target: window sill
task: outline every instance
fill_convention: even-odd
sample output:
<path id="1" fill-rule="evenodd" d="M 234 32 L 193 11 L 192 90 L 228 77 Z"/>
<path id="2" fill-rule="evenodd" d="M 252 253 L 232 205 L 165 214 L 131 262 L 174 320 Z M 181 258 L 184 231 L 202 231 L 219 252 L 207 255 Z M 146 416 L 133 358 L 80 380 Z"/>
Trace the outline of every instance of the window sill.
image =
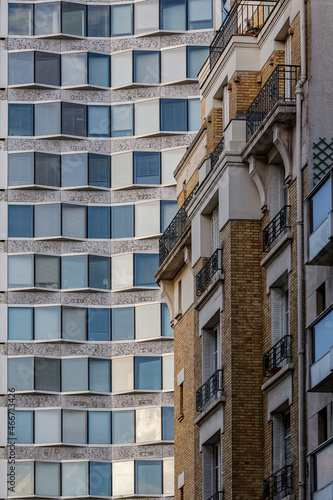
<path id="1" fill-rule="evenodd" d="M 272 260 L 290 243 L 292 242 L 293 238 L 293 233 L 292 231 L 288 231 L 273 247 L 261 261 L 260 264 L 261 267 L 265 267 L 269 265 L 271 261 Z"/>
<path id="2" fill-rule="evenodd" d="M 288 363 L 288 364 L 284 366 L 274 375 L 266 382 L 261 386 L 261 390 L 264 391 L 269 391 L 279 384 L 280 382 L 294 370 L 294 363 Z"/>
<path id="3" fill-rule="evenodd" d="M 205 409 L 194 419 L 194 423 L 199 426 L 203 424 L 224 402 L 225 404 L 225 395 L 223 394 L 218 397 Z"/>

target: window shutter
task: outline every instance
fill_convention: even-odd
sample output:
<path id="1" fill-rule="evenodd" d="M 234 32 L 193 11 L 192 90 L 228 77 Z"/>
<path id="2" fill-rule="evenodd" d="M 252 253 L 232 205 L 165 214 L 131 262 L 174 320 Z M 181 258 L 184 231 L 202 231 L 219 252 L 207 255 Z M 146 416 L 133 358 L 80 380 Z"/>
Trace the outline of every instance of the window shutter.
<path id="1" fill-rule="evenodd" d="M 223 129 L 224 131 L 227 126 L 229 122 L 229 95 L 228 86 L 226 85 L 223 89 L 223 108 L 222 113 Z"/>
<path id="2" fill-rule="evenodd" d="M 214 253 L 214 251 L 220 247 L 219 228 L 219 206 L 217 206 L 212 213 L 211 222 L 211 243 L 212 253 Z"/>
<path id="3" fill-rule="evenodd" d="M 203 459 L 203 495 L 204 499 L 209 498 L 213 495 L 213 475 L 214 477 L 213 470 L 213 445 L 206 445 L 202 447 Z"/>
<path id="4" fill-rule="evenodd" d="M 273 472 L 280 470 L 284 465 L 284 433 L 283 414 L 278 413 L 273 415 Z"/>
<path id="5" fill-rule="evenodd" d="M 282 336 L 282 292 L 281 288 L 270 288 L 271 304 L 271 338 L 272 346 L 278 342 Z"/>
<path id="6" fill-rule="evenodd" d="M 207 381 L 207 379 L 212 375 L 213 365 L 212 367 L 213 361 L 213 338 L 212 334 L 208 331 L 204 331 L 203 334 L 202 338 L 203 346 L 203 383 Z"/>
<path id="7" fill-rule="evenodd" d="M 278 165 L 272 165 L 271 163 L 270 168 L 270 219 L 272 220 L 279 211 L 283 208 L 284 204 L 284 183 L 283 168 Z"/>

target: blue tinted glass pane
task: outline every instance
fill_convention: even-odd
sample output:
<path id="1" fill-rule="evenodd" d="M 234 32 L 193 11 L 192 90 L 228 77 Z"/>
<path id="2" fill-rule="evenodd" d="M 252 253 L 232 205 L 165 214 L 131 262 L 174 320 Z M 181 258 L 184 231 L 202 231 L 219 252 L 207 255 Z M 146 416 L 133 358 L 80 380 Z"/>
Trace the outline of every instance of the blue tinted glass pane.
<path id="1" fill-rule="evenodd" d="M 117 444 L 134 443 L 134 410 L 128 410 L 124 411 L 112 411 L 112 444 Z"/>
<path id="2" fill-rule="evenodd" d="M 88 5 L 88 31 L 87 33 L 88 37 L 110 37 L 110 19 L 109 6 L 104 6 Z"/>
<path id="3" fill-rule="evenodd" d="M 8 6 L 8 31 L 9 35 L 26 35 L 30 36 L 33 35 L 33 4 L 20 4 L 10 3 Z"/>
<path id="4" fill-rule="evenodd" d="M 116 238 L 133 237 L 133 205 L 124 205 L 126 206 L 112 207 L 111 209 L 112 217 L 111 232 L 112 238 Z"/>
<path id="5" fill-rule="evenodd" d="M 162 494 L 162 461 L 135 461 L 135 492 L 138 494 Z"/>
<path id="6" fill-rule="evenodd" d="M 79 186 L 83 186 L 87 185 L 88 158 L 87 154 L 83 153 L 81 154 L 76 154 L 62 155 L 61 159 L 62 187 Z"/>
<path id="7" fill-rule="evenodd" d="M 161 357 L 135 357 L 135 389 L 144 390 L 161 390 Z"/>
<path id="8" fill-rule="evenodd" d="M 88 106 L 88 137 L 110 137 L 110 106 L 96 106 L 90 105 L 92 106 Z"/>
<path id="9" fill-rule="evenodd" d="M 102 187 L 106 187 L 106 188 L 110 187 L 110 157 L 105 155 L 93 154 L 89 154 L 89 185 L 93 186 Z"/>
<path id="10" fill-rule="evenodd" d="M 55 54 L 40 52 L 35 52 L 35 64 L 36 82 L 46 85 L 59 86 L 60 84 L 60 54 Z"/>
<path id="11" fill-rule="evenodd" d="M 311 199 L 312 211 L 312 232 L 316 230 L 328 216 L 329 213 L 332 209 L 332 201 L 331 182 L 331 178 L 329 178 Z"/>
<path id="12" fill-rule="evenodd" d="M 111 390 L 110 360 L 98 359 L 89 358 L 89 391 L 106 392 L 110 392 Z"/>
<path id="13" fill-rule="evenodd" d="M 9 85 L 33 83 L 34 81 L 34 52 L 19 52 L 17 53 L 12 53 L 8 54 L 8 83 Z"/>
<path id="14" fill-rule="evenodd" d="M 134 152 L 134 183 L 139 184 L 160 184 L 160 153 L 156 152 Z"/>
<path id="15" fill-rule="evenodd" d="M 30 185 L 34 184 L 34 153 L 16 153 L 8 155 L 8 182 L 10 186 L 25 185 Z"/>
<path id="16" fill-rule="evenodd" d="M 188 29 L 191 30 L 203 29 L 212 28 L 213 24 L 213 9 L 212 0 L 188 0 Z"/>
<path id="17" fill-rule="evenodd" d="M 121 340 L 129 340 L 134 339 L 134 307 L 125 307 L 123 308 L 116 308 L 112 309 L 112 341 Z"/>
<path id="18" fill-rule="evenodd" d="M 91 288 L 110 289 L 110 257 L 95 256 L 91 255 L 89 257 L 89 287 Z"/>
<path id="19" fill-rule="evenodd" d="M 33 136 L 33 104 L 8 104 L 8 136 Z"/>
<path id="20" fill-rule="evenodd" d="M 199 99 L 191 99 L 189 100 L 188 101 L 188 130 L 191 131 L 195 131 L 200 129 L 201 123 L 201 104 Z"/>
<path id="21" fill-rule="evenodd" d="M 34 358 L 30 357 L 22 358 L 8 358 L 8 388 L 17 391 L 34 390 Z"/>
<path id="22" fill-rule="evenodd" d="M 28 238 L 33 237 L 33 206 L 29 205 L 8 205 L 8 237 L 17 237 Z"/>
<path id="23" fill-rule="evenodd" d="M 85 358 L 74 358 L 72 359 L 63 359 L 61 368 L 62 382 L 62 392 L 81 391 L 88 391 L 88 360 Z"/>
<path id="24" fill-rule="evenodd" d="M 86 288 L 88 284 L 87 281 L 87 255 L 76 255 L 74 256 L 66 256 L 62 257 L 62 273 L 61 280 L 62 278 L 62 283 L 61 287 L 65 289 Z"/>
<path id="25" fill-rule="evenodd" d="M 159 258 L 158 254 L 134 254 L 134 266 L 135 264 L 134 276 L 135 286 L 157 286 L 154 276 L 159 266 Z"/>
<path id="26" fill-rule="evenodd" d="M 110 309 L 89 308 L 88 311 L 88 340 L 99 341 L 106 341 L 110 340 Z"/>
<path id="27" fill-rule="evenodd" d="M 35 34 L 40 35 L 55 34 L 60 33 L 60 2 L 53 2 L 49 3 L 37 3 L 35 6 Z"/>
<path id="28" fill-rule="evenodd" d="M 186 99 L 161 99 L 161 131 L 187 131 L 187 103 Z"/>
<path id="29" fill-rule="evenodd" d="M 111 113 L 111 136 L 114 137 L 130 136 L 133 135 L 133 104 L 122 105 L 112 106 Z"/>
<path id="30" fill-rule="evenodd" d="M 198 46 L 198 47 L 193 46 L 191 47 L 187 47 L 188 54 L 187 55 L 187 78 L 196 78 L 199 71 L 209 54 L 209 47 L 202 47 Z"/>
<path id="31" fill-rule="evenodd" d="M 162 410 L 162 439 L 165 440 L 174 440 L 174 408 L 172 407 L 163 407 Z"/>
<path id="32" fill-rule="evenodd" d="M 88 238 L 93 238 L 110 239 L 110 207 L 88 207 Z"/>
<path id="33" fill-rule="evenodd" d="M 8 410 L 8 443 L 13 442 L 21 444 L 33 444 L 33 411 L 16 411 Z"/>
<path id="34" fill-rule="evenodd" d="M 79 104 L 66 103 L 62 102 L 62 133 L 66 135 L 83 136 L 87 136 L 86 115 L 86 106 Z"/>
<path id="35" fill-rule="evenodd" d="M 17 308 L 10 307 L 8 310 L 8 340 L 33 340 L 33 308 L 29 307 L 23 308 L 19 307 Z"/>
<path id="36" fill-rule="evenodd" d="M 167 304 L 163 303 L 161 304 L 162 308 L 162 336 L 172 337 L 174 336 L 174 332 L 172 326 L 171 328 L 170 319 L 170 315 L 169 310 Z"/>
<path id="37" fill-rule="evenodd" d="M 89 411 L 89 435 L 88 440 L 89 444 L 111 444 L 111 412 L 107 411 Z"/>
<path id="38" fill-rule="evenodd" d="M 90 462 L 90 495 L 111 496 L 111 464 L 109 463 Z"/>
<path id="39" fill-rule="evenodd" d="M 132 35 L 133 33 L 132 9 L 132 5 L 128 5 L 116 6 L 111 6 L 111 36 L 119 36 Z"/>
<path id="40" fill-rule="evenodd" d="M 186 30 L 186 0 L 161 0 L 160 4 L 161 6 L 161 28 L 164 30 Z"/>
<path id="41" fill-rule="evenodd" d="M 56 102 L 57 103 L 43 103 L 35 105 L 35 135 L 37 136 L 56 135 L 61 133 L 60 124 L 60 113 L 61 107 L 60 103 Z"/>
<path id="42" fill-rule="evenodd" d="M 81 4 L 73 3 L 62 2 L 62 33 L 74 35 L 79 36 L 85 36 L 86 16 L 86 6 Z"/>
<path id="43" fill-rule="evenodd" d="M 333 345 L 333 310 L 328 315 L 323 318 L 314 328 L 314 361 L 317 361 L 329 351 Z"/>
<path id="44" fill-rule="evenodd" d="M 177 201 L 162 201 L 161 204 L 161 232 L 164 232 L 177 213 L 178 205 Z"/>
<path id="45" fill-rule="evenodd" d="M 90 53 L 88 54 L 89 62 L 89 84 L 92 85 L 108 87 L 110 86 L 110 56 L 101 54 Z"/>
<path id="46" fill-rule="evenodd" d="M 159 83 L 160 79 L 160 59 L 159 52 L 147 51 L 134 51 L 134 82 L 147 84 L 152 83 Z"/>
<path id="47" fill-rule="evenodd" d="M 60 186 L 60 155 L 51 154 L 43 153 L 35 153 L 35 184 L 39 185 L 48 186 Z"/>

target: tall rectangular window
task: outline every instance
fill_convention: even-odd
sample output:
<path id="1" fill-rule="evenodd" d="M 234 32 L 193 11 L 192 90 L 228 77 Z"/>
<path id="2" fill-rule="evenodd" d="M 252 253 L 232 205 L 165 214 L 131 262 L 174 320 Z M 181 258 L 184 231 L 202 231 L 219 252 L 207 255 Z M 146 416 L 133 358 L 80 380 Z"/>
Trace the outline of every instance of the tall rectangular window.
<path id="1" fill-rule="evenodd" d="M 205 29 L 213 27 L 213 7 L 212 0 L 188 0 L 188 29 L 191 30 Z"/>
<path id="2" fill-rule="evenodd" d="M 62 465 L 62 496 L 78 496 L 89 495 L 88 488 L 89 488 L 88 483 L 88 462 L 79 462 L 64 462 Z"/>
<path id="3" fill-rule="evenodd" d="M 62 414 L 63 418 L 63 443 L 83 444 L 87 443 L 87 411 L 81 411 L 63 410 Z"/>
<path id="4" fill-rule="evenodd" d="M 33 4 L 8 3 L 8 31 L 9 35 L 22 35 L 33 36 Z"/>
<path id="5" fill-rule="evenodd" d="M 87 35 L 89 37 L 110 37 L 110 7 L 107 5 L 88 5 L 87 16 L 88 20 Z"/>
<path id="6" fill-rule="evenodd" d="M 45 392 L 60 392 L 60 359 L 44 358 L 35 358 L 35 390 Z"/>
<path id="7" fill-rule="evenodd" d="M 75 255 L 73 256 L 66 256 L 62 257 L 62 283 L 61 288 L 66 289 L 87 288 L 88 282 L 87 255 Z"/>
<path id="8" fill-rule="evenodd" d="M 33 136 L 33 104 L 8 104 L 8 136 Z"/>
<path id="9" fill-rule="evenodd" d="M 38 136 L 57 135 L 61 133 L 60 119 L 61 105 L 58 101 L 53 103 L 41 103 L 35 105 L 35 135 Z"/>
<path id="10" fill-rule="evenodd" d="M 61 160 L 61 167 L 62 181 L 61 183 L 63 187 L 80 186 L 85 186 L 89 183 L 87 182 L 88 172 L 88 155 L 85 153 L 80 153 L 78 154 L 74 154 L 62 155 Z"/>
<path id="11" fill-rule="evenodd" d="M 172 337 L 174 336 L 174 332 L 172 326 L 171 328 L 170 319 L 170 315 L 168 307 L 166 303 L 162 303 L 161 305 L 162 309 L 162 336 Z"/>
<path id="12" fill-rule="evenodd" d="M 34 286 L 34 255 L 29 254 L 25 255 L 12 255 L 8 257 L 8 288 L 23 288 L 30 287 Z"/>
<path id="13" fill-rule="evenodd" d="M 51 256 L 45 255 L 35 255 L 35 286 L 44 288 L 53 289 L 60 289 L 60 257 Z"/>
<path id="14" fill-rule="evenodd" d="M 88 437 L 88 444 L 111 444 L 111 411 L 89 411 L 89 424 L 88 428 L 89 432 Z"/>
<path id="15" fill-rule="evenodd" d="M 102 105 L 101 106 L 93 105 L 88 105 L 88 137 L 110 137 L 110 106 L 106 106 Z"/>
<path id="16" fill-rule="evenodd" d="M 88 358 L 71 358 L 67 359 L 62 359 L 62 391 L 67 392 L 88 391 Z"/>
<path id="17" fill-rule="evenodd" d="M 36 479 L 35 488 L 35 494 L 42 496 L 56 496 L 60 495 L 60 463 L 52 463 L 36 462 L 35 475 Z"/>
<path id="18" fill-rule="evenodd" d="M 134 68 L 134 82 L 138 83 L 147 84 L 155 84 L 159 83 L 160 79 L 160 56 L 159 52 L 149 51 L 134 51 L 133 54 L 134 62 L 133 60 Z"/>
<path id="19" fill-rule="evenodd" d="M 34 314 L 35 321 L 34 325 L 35 333 L 34 338 L 35 340 L 52 339 L 60 339 L 61 335 L 61 307 L 36 307 L 34 311 L 35 315 Z"/>
<path id="20" fill-rule="evenodd" d="M 122 411 L 112 411 L 112 444 L 119 444 L 134 443 L 134 420 L 135 422 L 134 410 L 126 410 Z"/>
<path id="21" fill-rule="evenodd" d="M 177 201 L 168 201 L 164 200 L 162 201 L 161 202 L 161 232 L 163 233 L 169 225 L 177 213 L 178 205 Z"/>
<path id="22" fill-rule="evenodd" d="M 113 206 L 111 209 L 112 216 L 111 231 L 111 238 L 120 238 L 133 237 L 134 233 L 134 214 L 133 205 L 125 205 L 121 206 Z"/>
<path id="23" fill-rule="evenodd" d="M 126 340 L 130 340 L 134 339 L 134 307 L 126 307 L 122 308 L 112 308 L 112 340 L 115 341 Z"/>
<path id="24" fill-rule="evenodd" d="M 35 237 L 43 238 L 60 236 L 61 232 L 61 205 L 57 203 L 58 204 L 51 204 L 35 205 Z"/>
<path id="25" fill-rule="evenodd" d="M 111 392 L 111 381 L 110 364 L 110 360 L 105 359 L 101 359 L 89 358 L 89 390 L 97 392 Z"/>
<path id="26" fill-rule="evenodd" d="M 161 131 L 187 131 L 187 103 L 186 99 L 161 99 Z"/>
<path id="27" fill-rule="evenodd" d="M 89 80 L 88 84 L 97 86 L 108 87 L 110 86 L 110 57 L 109 55 L 93 53 L 88 53 Z"/>
<path id="28" fill-rule="evenodd" d="M 34 82 L 34 52 L 30 51 L 24 52 L 17 52 L 8 54 L 8 84 L 11 85 L 28 84 Z"/>
<path id="29" fill-rule="evenodd" d="M 160 184 L 160 153 L 156 152 L 144 152 L 134 151 L 134 184 Z"/>
<path id="30" fill-rule="evenodd" d="M 111 463 L 95 462 L 90 462 L 90 495 L 111 496 Z"/>
<path id="31" fill-rule="evenodd" d="M 14 389 L 17 391 L 29 391 L 34 390 L 34 358 L 30 357 L 21 357 L 17 358 L 8 358 L 8 389 Z"/>
<path id="32" fill-rule="evenodd" d="M 141 461 L 137 460 L 135 463 L 135 486 L 137 494 L 147 494 L 151 495 L 156 494 L 162 494 L 162 461 Z"/>
<path id="33" fill-rule="evenodd" d="M 8 307 L 8 340 L 33 340 L 33 307 Z"/>
<path id="34" fill-rule="evenodd" d="M 106 155 L 103 155 L 91 153 L 89 155 L 89 175 L 88 184 L 91 186 L 110 188 L 110 157 Z"/>
<path id="35" fill-rule="evenodd" d="M 63 307 L 62 310 L 62 338 L 69 340 L 87 340 L 87 309 L 83 308 Z"/>
<path id="36" fill-rule="evenodd" d="M 34 462 L 30 461 L 19 461 L 21 462 L 16 462 L 15 467 L 15 483 L 16 485 L 14 494 L 17 496 L 21 496 L 34 495 Z M 10 465 L 8 462 L 8 475 L 10 472 Z M 11 495 L 9 491 L 10 497 Z"/>
<path id="37" fill-rule="evenodd" d="M 111 36 L 128 36 L 133 34 L 133 8 L 132 4 L 119 5 L 111 6 Z"/>
<path id="38" fill-rule="evenodd" d="M 133 104 L 122 104 L 124 105 L 111 106 L 111 137 L 133 136 Z"/>
<path id="39" fill-rule="evenodd" d="M 33 205 L 8 205 L 8 237 L 30 238 L 33 237 Z"/>
<path id="40" fill-rule="evenodd" d="M 17 411 L 9 410 L 8 415 L 8 442 L 15 442 L 21 444 L 33 444 L 33 411 Z"/>
<path id="41" fill-rule="evenodd" d="M 95 341 L 110 341 L 110 309 L 102 308 L 88 308 L 88 340 Z"/>
<path id="42" fill-rule="evenodd" d="M 187 77 L 196 79 L 198 73 L 209 54 L 209 47 L 195 46 L 187 46 Z"/>
<path id="43" fill-rule="evenodd" d="M 134 254 L 134 286 L 155 286 L 156 282 L 154 276 L 158 268 L 158 254 Z"/>
<path id="44" fill-rule="evenodd" d="M 51 2 L 49 3 L 38 3 L 34 6 L 35 8 L 35 18 L 34 23 L 35 35 L 40 36 L 45 35 L 60 34 L 60 20 L 61 2 Z"/>
<path id="45" fill-rule="evenodd" d="M 108 290 L 110 289 L 110 282 L 111 278 L 110 273 L 110 258 L 101 256 L 89 255 L 89 287 Z"/>
<path id="46" fill-rule="evenodd" d="M 162 438 L 163 440 L 172 441 L 174 440 L 174 408 L 172 407 L 163 407 L 162 410 Z"/>
<path id="47" fill-rule="evenodd" d="M 62 236 L 70 238 L 80 238 L 82 239 L 87 237 L 87 232 L 86 228 L 87 224 L 86 217 L 86 207 L 84 206 L 62 204 Z"/>
<path id="48" fill-rule="evenodd" d="M 8 155 L 8 185 L 11 186 L 26 185 L 30 185 L 34 184 L 34 152 L 28 152 L 26 153 L 14 153 Z"/>
<path id="49" fill-rule="evenodd" d="M 188 130 L 191 131 L 195 131 L 200 129 L 201 123 L 201 106 L 200 99 L 189 99 L 188 102 Z"/>
<path id="50" fill-rule="evenodd" d="M 66 54 L 62 54 L 61 61 L 62 86 L 75 86 L 86 85 L 88 81 L 87 53 L 70 53 Z"/>

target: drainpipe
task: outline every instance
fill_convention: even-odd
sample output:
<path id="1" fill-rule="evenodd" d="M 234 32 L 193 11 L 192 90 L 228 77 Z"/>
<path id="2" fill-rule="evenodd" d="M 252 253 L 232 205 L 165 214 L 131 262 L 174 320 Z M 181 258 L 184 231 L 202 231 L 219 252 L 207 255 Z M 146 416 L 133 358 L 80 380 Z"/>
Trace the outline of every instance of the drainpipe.
<path id="1" fill-rule="evenodd" d="M 298 407 L 299 427 L 298 432 L 299 448 L 298 452 L 299 460 L 299 481 L 298 486 L 299 496 L 299 500 L 305 500 L 305 361 L 304 338 L 304 319 L 303 314 L 304 292 L 304 284 L 305 280 L 303 260 L 303 193 L 302 170 L 302 114 L 303 86 L 306 79 L 306 27 L 305 0 L 300 0 L 300 18 L 301 68 L 301 75 L 296 87 L 296 157 L 297 179 L 297 217 L 296 221 L 297 227 L 297 278 L 298 300 Z"/>

